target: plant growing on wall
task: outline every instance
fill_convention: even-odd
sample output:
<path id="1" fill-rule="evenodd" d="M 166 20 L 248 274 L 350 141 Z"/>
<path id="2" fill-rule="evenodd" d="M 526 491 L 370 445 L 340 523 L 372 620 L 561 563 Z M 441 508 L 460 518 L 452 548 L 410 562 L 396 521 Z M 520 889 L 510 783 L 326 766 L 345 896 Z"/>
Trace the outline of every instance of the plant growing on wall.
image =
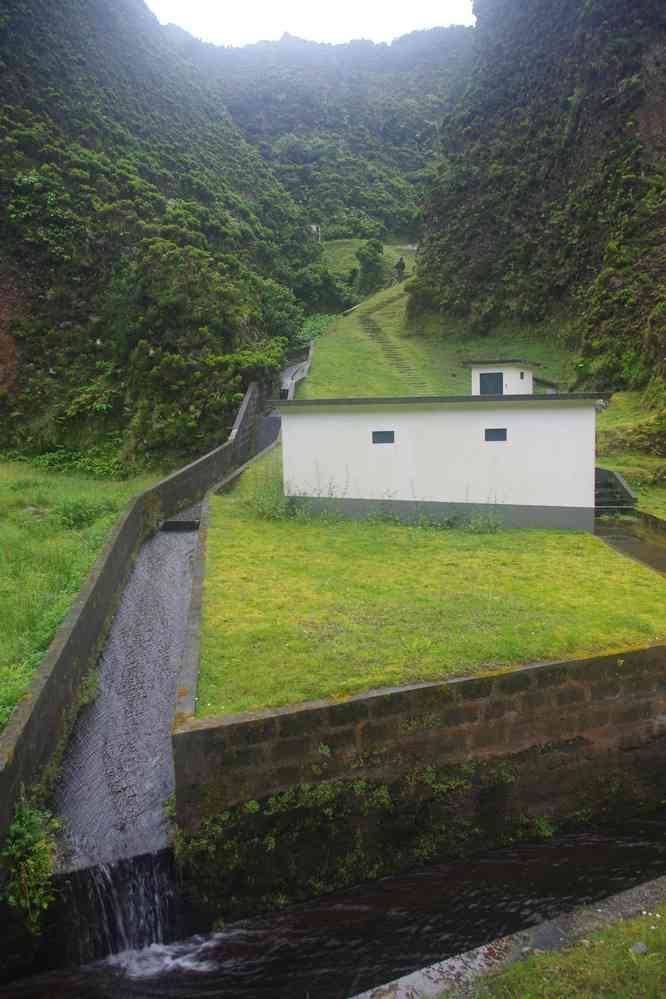
<path id="1" fill-rule="evenodd" d="M 55 838 L 61 823 L 46 809 L 38 807 L 24 797 L 19 801 L 0 860 L 6 877 L 3 893 L 4 900 L 22 915 L 27 928 L 33 936 L 41 934 L 44 914 L 54 900 L 55 896 L 53 880 L 57 847 Z"/>

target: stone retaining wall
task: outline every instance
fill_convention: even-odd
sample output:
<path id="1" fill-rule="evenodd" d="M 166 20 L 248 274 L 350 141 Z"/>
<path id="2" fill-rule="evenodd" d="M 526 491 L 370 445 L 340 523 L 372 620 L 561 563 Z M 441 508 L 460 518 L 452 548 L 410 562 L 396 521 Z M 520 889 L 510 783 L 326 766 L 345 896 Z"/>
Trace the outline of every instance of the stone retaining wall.
<path id="1" fill-rule="evenodd" d="M 271 907 L 278 899 L 299 900 L 370 877 L 377 877 L 441 855 L 460 855 L 559 825 L 637 809 L 666 795 L 666 646 L 660 646 L 573 662 L 531 666 L 512 672 L 374 692 L 339 703 L 320 702 L 250 715 L 187 721 L 174 732 L 179 853 L 186 884 L 210 918 L 233 917 Z"/>
<path id="2" fill-rule="evenodd" d="M 116 609 L 116 604 L 132 565 L 133 557 L 143 541 L 164 519 L 201 499 L 210 488 L 232 470 L 245 462 L 253 451 L 256 418 L 262 399 L 260 387 L 253 383 L 247 392 L 227 442 L 190 465 L 178 471 L 137 497 L 123 517 L 83 586 L 76 601 L 57 633 L 25 696 L 18 705 L 0 736 L 0 842 L 9 827 L 22 787 L 28 789 L 43 777 L 46 767 L 56 767 L 76 715 L 82 681 L 95 663 Z"/>

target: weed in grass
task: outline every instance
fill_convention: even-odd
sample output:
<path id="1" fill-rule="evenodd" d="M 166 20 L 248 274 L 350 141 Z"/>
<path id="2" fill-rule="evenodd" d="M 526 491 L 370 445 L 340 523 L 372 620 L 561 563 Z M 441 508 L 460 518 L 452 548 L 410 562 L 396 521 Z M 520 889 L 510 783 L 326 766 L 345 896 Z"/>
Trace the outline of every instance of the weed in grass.
<path id="1" fill-rule="evenodd" d="M 497 534 L 502 528 L 502 522 L 500 517 L 496 512 L 479 512 L 472 515 L 465 519 L 462 526 L 464 530 L 474 534 Z"/>

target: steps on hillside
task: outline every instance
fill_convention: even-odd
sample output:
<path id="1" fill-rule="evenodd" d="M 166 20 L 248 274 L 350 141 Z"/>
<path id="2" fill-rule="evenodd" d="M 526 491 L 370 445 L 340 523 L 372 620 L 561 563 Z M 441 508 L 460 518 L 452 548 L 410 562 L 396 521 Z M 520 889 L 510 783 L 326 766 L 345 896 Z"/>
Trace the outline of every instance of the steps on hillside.
<path id="1" fill-rule="evenodd" d="M 595 512 L 596 516 L 618 514 L 635 512 L 637 504 L 637 497 L 620 474 L 605 468 L 597 467 L 595 471 Z"/>

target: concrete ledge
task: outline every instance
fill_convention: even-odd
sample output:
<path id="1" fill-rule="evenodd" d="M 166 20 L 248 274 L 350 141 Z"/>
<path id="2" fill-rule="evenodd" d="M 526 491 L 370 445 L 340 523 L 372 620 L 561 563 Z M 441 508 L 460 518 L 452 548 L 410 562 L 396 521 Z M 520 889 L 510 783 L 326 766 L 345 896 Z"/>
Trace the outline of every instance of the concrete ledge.
<path id="1" fill-rule="evenodd" d="M 610 897 L 592 906 L 579 907 L 556 918 L 486 944 L 355 996 L 354 999 L 438 999 L 444 993 L 450 999 L 463 999 L 470 994 L 470 988 L 487 975 L 500 972 L 533 951 L 556 951 L 576 943 L 587 936 L 614 925 L 622 920 L 636 917 L 666 902 L 666 877 L 662 877 Z"/>
<path id="2" fill-rule="evenodd" d="M 475 516 L 493 517 L 503 528 L 517 528 L 575 530 L 594 532 L 595 508 L 529 506 L 502 504 L 447 503 L 412 500 L 376 500 L 319 496 L 311 497 L 292 497 L 294 502 L 306 506 L 316 512 L 330 512 L 352 519 L 360 519 L 373 516 L 384 516 L 395 517 L 406 522 L 416 522 L 422 517 L 434 522 L 463 521 Z"/>
<path id="3" fill-rule="evenodd" d="M 204 582 L 206 570 L 207 552 L 207 541 L 210 517 L 209 494 L 204 498 L 201 508 L 200 521 L 196 523 L 199 533 L 199 542 L 193 569 L 192 595 L 188 615 L 184 654 L 179 679 L 174 720 L 174 730 L 193 717 L 196 705 L 199 665 L 201 620 Z M 275 441 L 240 467 L 232 472 L 213 487 L 212 492 L 219 492 L 227 488 L 242 475 L 245 470 L 275 448 L 279 442 Z M 171 529 L 183 529 L 176 526 L 190 521 L 170 521 Z"/>

